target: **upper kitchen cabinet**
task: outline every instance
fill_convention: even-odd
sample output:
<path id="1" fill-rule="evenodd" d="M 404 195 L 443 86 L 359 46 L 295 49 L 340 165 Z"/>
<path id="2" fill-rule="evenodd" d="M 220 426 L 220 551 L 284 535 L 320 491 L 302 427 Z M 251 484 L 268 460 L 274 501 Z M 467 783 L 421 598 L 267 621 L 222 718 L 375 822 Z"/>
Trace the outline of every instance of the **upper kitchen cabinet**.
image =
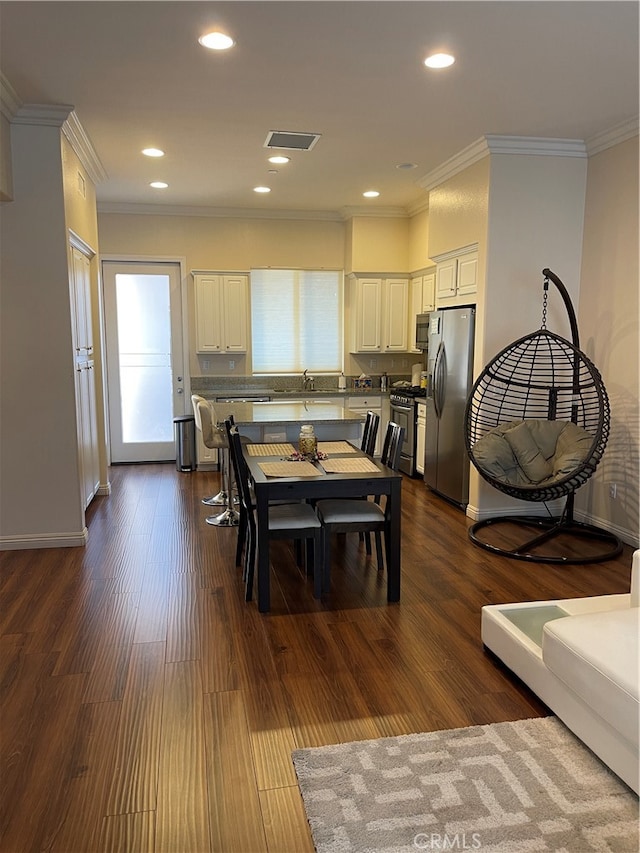
<path id="1" fill-rule="evenodd" d="M 407 352 L 408 336 L 407 324 L 409 292 L 409 282 L 407 278 L 398 278 L 366 277 L 352 276 L 351 281 L 351 353 L 378 353 Z"/>
<path id="2" fill-rule="evenodd" d="M 433 311 L 435 307 L 435 283 L 436 275 L 435 270 L 419 274 L 413 275 L 410 282 L 409 297 L 408 339 L 411 352 L 421 352 L 415 345 L 416 323 L 417 315 Z"/>
<path id="3" fill-rule="evenodd" d="M 196 351 L 202 353 L 235 353 L 246 352 L 247 348 L 248 276 L 244 274 L 213 273 L 194 271 L 196 324 Z"/>
<path id="4" fill-rule="evenodd" d="M 462 304 L 475 303 L 476 299 L 478 278 L 478 248 L 477 243 L 469 246 L 435 257 L 436 264 L 435 293 L 435 307 L 444 307 Z"/>

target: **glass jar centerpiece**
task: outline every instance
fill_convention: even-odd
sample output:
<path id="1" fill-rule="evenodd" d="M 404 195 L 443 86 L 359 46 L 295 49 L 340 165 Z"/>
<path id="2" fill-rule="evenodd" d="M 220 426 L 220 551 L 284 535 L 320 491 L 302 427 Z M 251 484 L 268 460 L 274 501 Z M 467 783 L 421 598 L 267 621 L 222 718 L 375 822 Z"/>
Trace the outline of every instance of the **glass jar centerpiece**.
<path id="1" fill-rule="evenodd" d="M 310 425 L 301 425 L 298 446 L 299 453 L 304 456 L 315 456 L 317 452 L 317 438 L 315 434 L 313 425 L 309 424 Z"/>

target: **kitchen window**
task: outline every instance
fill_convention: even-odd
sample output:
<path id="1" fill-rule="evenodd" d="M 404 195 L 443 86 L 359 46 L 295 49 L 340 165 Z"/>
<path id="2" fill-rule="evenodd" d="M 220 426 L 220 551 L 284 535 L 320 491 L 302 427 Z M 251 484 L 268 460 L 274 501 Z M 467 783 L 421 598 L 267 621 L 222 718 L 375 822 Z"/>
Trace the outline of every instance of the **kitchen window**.
<path id="1" fill-rule="evenodd" d="M 341 271 L 327 271 L 272 269 L 253 269 L 251 273 L 251 322 L 253 373 L 282 374 L 300 373 L 306 369 L 313 373 L 340 373 L 343 367 L 343 275 Z"/>

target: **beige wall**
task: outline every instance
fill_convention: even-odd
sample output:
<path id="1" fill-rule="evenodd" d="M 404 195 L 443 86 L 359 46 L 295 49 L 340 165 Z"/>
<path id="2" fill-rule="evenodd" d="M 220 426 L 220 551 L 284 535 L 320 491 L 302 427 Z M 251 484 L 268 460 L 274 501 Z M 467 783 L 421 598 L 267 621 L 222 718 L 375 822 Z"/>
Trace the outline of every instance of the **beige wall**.
<path id="1" fill-rule="evenodd" d="M 184 258 L 189 312 L 188 323 L 190 341 L 195 341 L 195 309 L 192 270 L 233 271 L 248 271 L 253 267 L 272 267 L 322 269 L 342 269 L 344 260 L 345 223 L 335 221 L 197 217 L 148 215 L 99 214 L 98 221 L 101 256 L 144 256 L 151 259 Z M 251 373 L 250 350 L 246 355 L 236 354 L 233 358 L 234 367 L 230 368 L 229 356 L 210 354 L 199 357 L 191 346 L 189 368 L 190 376 L 243 376 Z"/>
<path id="2" fill-rule="evenodd" d="M 409 270 L 413 272 L 427 268 L 432 266 L 429 251 L 429 210 L 427 209 L 411 217 L 409 221 Z"/>
<path id="3" fill-rule="evenodd" d="M 12 130 L 14 201 L 4 205 L 0 222 L 2 242 L 2 270 L 0 292 L 0 429 L 2 436 L 0 451 L 1 486 L 0 499 L 1 534 L 5 542 L 53 538 L 66 545 L 65 538 L 79 539 L 84 528 L 77 444 L 74 374 L 60 132 L 60 127 L 13 125 Z"/>
<path id="4" fill-rule="evenodd" d="M 0 201 L 6 201 L 13 198 L 13 186 L 11 160 L 11 139 L 10 124 L 6 117 L 0 114 Z"/>
<path id="5" fill-rule="evenodd" d="M 639 399 L 639 293 L 638 136 L 589 158 L 586 201 L 580 302 L 578 315 L 582 348 L 600 370 L 610 399 L 611 419 L 609 442 L 602 461 L 591 480 L 579 491 L 576 500 L 576 510 L 598 519 L 604 519 L 619 532 L 633 534 L 629 540 L 638 544 L 640 424 Z M 609 485 L 616 483 L 617 499 L 609 498 Z"/>
<path id="6" fill-rule="evenodd" d="M 407 218 L 377 217 L 356 217 L 351 220 L 351 257 L 346 259 L 345 272 L 398 273 L 406 273 L 410 272 L 409 261 L 409 224 Z"/>
<path id="7" fill-rule="evenodd" d="M 98 220 L 101 254 L 144 255 L 151 257 L 170 256 L 186 258 L 187 270 L 197 269 L 247 271 L 254 267 L 271 267 L 323 269 L 342 269 L 344 261 L 344 223 L 335 221 L 197 217 L 99 213 Z"/>
<path id="8" fill-rule="evenodd" d="M 431 190 L 429 197 L 428 243 L 429 256 L 433 258 L 444 253 L 475 243 L 484 243 L 486 237 L 489 188 L 490 160 L 488 156 Z"/>

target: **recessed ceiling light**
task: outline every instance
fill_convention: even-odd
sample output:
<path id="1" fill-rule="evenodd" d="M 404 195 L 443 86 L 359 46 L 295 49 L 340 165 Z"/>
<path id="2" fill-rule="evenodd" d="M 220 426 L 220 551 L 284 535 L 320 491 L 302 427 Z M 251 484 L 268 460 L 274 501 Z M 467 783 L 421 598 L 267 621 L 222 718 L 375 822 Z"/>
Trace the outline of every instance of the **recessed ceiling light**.
<path id="1" fill-rule="evenodd" d="M 444 68 L 450 66 L 455 62 L 455 58 L 451 55 L 443 53 L 438 53 L 430 56 L 423 61 L 426 67 L 437 69 Z"/>
<path id="2" fill-rule="evenodd" d="M 201 45 L 209 49 L 216 50 L 225 50 L 231 48 L 235 43 L 231 37 L 218 31 L 214 31 L 201 36 L 198 40 Z"/>
<path id="3" fill-rule="evenodd" d="M 401 163 L 396 165 L 396 168 L 400 170 L 410 170 L 416 168 L 417 168 L 417 164 L 408 162 L 406 163 Z"/>
<path id="4" fill-rule="evenodd" d="M 379 196 L 380 195 L 379 191 L 372 190 L 363 192 L 363 196 L 369 198 L 374 198 Z"/>
<path id="5" fill-rule="evenodd" d="M 282 155 L 273 156 L 268 158 L 269 162 L 275 164 L 285 164 L 290 162 L 290 158 Z"/>
<path id="6" fill-rule="evenodd" d="M 150 157 L 155 157 L 155 158 L 164 156 L 165 152 L 163 150 L 156 148 L 146 148 L 142 150 L 143 155 Z"/>
<path id="7" fill-rule="evenodd" d="M 150 183 L 150 187 L 158 189 L 163 189 L 168 188 L 168 184 L 165 182 L 159 181 L 155 181 Z"/>
<path id="8" fill-rule="evenodd" d="M 258 187 L 254 187 L 254 192 L 259 193 L 268 193 L 272 190 L 268 187 L 262 186 L 256 186 Z"/>

